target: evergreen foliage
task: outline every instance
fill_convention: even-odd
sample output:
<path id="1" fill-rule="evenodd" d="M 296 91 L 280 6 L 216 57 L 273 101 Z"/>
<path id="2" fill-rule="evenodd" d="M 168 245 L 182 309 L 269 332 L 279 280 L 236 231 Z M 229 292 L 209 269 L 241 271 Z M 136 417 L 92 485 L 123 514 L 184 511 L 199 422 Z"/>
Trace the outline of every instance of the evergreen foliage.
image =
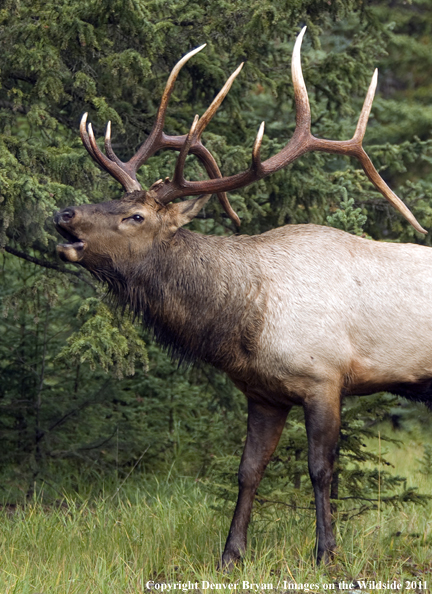
<path id="1" fill-rule="evenodd" d="M 121 379 L 126 375 L 135 375 L 135 363 L 137 356 L 146 370 L 148 361 L 144 341 L 138 336 L 134 326 L 126 315 L 120 316 L 115 314 L 103 303 L 99 299 L 92 297 L 83 302 L 77 313 L 78 320 L 85 319 L 78 331 L 67 338 L 68 345 L 61 350 L 55 361 L 63 361 L 78 365 L 88 362 L 93 372 L 98 364 L 105 371 L 112 370 L 116 379 Z"/>
<path id="2" fill-rule="evenodd" d="M 136 467 L 150 471 L 165 469 L 175 462 L 181 471 L 210 476 L 220 485 L 233 485 L 245 428 L 245 409 L 242 397 L 227 380 L 210 369 L 178 369 L 129 319 L 109 310 L 86 273 L 59 262 L 55 254 L 56 233 L 50 221 L 54 211 L 67 205 L 120 198 L 118 184 L 93 164 L 76 133 L 82 112 L 89 111 L 98 138 L 102 136 L 106 120 L 113 120 L 113 145 L 120 158 L 127 160 L 150 132 L 169 70 L 183 54 L 204 42 L 208 46 L 183 67 L 168 109 L 166 132 L 180 134 L 187 132 L 196 112 L 201 115 L 239 61 L 247 63 L 204 137 L 226 176 L 247 168 L 258 123 L 266 119 L 263 157 L 276 153 L 291 138 L 295 123 L 289 62 L 295 35 L 305 23 L 309 27 L 303 50 L 304 73 L 311 101 L 314 135 L 336 139 L 351 138 L 374 67 L 380 65 L 380 81 L 366 137 L 368 151 L 384 178 L 406 202 L 425 229 L 432 229 L 431 191 L 432 121 L 430 62 L 432 54 L 431 0 L 356 2 L 352 0 L 213 0 L 203 3 L 180 0 L 3 0 L 0 10 L 0 246 L 4 248 L 1 293 L 4 316 L 0 324 L 0 430 L 5 449 L 1 484 L 7 498 L 30 492 L 39 480 L 58 489 L 73 485 L 74 472 L 127 474 Z M 302 157 L 290 167 L 229 197 L 242 220 L 242 233 L 257 233 L 288 222 L 328 224 L 377 239 L 430 243 L 432 234 L 420 238 L 371 186 L 356 162 L 317 153 Z M 376 422 L 387 414 L 392 401 L 380 396 L 348 406 L 344 417 L 336 491 L 340 497 L 372 497 L 378 480 L 376 471 L 365 472 L 363 461 L 377 461 L 361 447 L 363 436 L 372 434 L 371 414 Z M 294 411 L 262 488 L 261 499 L 292 501 L 307 489 L 306 440 L 301 411 Z M 214 199 L 190 228 L 207 233 L 227 234 L 235 231 Z M 173 172 L 176 155 L 169 152 L 151 158 L 138 174 L 145 187 Z M 191 177 L 204 175 L 201 167 L 190 157 L 187 172 Z M 387 478 L 390 498 L 394 496 L 394 479 Z"/>

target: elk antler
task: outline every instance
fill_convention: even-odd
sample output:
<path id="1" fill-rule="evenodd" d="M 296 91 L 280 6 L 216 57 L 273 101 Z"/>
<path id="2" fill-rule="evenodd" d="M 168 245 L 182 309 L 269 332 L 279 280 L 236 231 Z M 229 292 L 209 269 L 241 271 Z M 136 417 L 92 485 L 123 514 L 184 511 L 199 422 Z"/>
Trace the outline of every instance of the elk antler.
<path id="1" fill-rule="evenodd" d="M 167 135 L 163 132 L 167 104 L 173 90 L 176 79 L 183 65 L 194 55 L 203 49 L 206 43 L 185 55 L 174 67 L 168 79 L 161 101 L 154 126 L 148 137 L 135 154 L 127 163 L 122 162 L 115 154 L 111 145 L 111 122 L 108 122 L 105 139 L 105 146 L 106 156 L 99 148 L 95 139 L 91 124 L 86 125 L 87 119 L 87 112 L 82 116 L 80 127 L 80 133 L 84 146 L 95 161 L 119 182 L 128 193 L 143 189 L 136 178 L 136 172 L 145 161 L 159 150 L 164 148 L 181 151 L 188 135 L 173 136 Z M 201 142 L 201 136 L 202 132 L 215 113 L 230 89 L 234 80 L 242 69 L 242 63 L 229 78 L 200 120 L 199 125 L 190 139 L 188 152 L 196 155 L 203 164 L 210 177 L 222 177 L 218 166 L 214 158 Z M 237 226 L 240 226 L 240 219 L 231 206 L 225 192 L 216 192 L 220 202 L 229 216 Z"/>
<path id="2" fill-rule="evenodd" d="M 197 128 L 201 133 L 205 124 L 200 124 L 205 116 L 193 124 L 178 158 L 174 179 L 170 182 L 154 188 L 155 196 L 161 202 L 166 204 L 178 197 L 229 191 L 244 187 L 279 170 L 308 152 L 316 150 L 331 153 L 353 156 L 359 160 L 367 176 L 388 201 L 404 216 L 418 232 L 427 233 L 420 225 L 407 207 L 388 186 L 378 173 L 362 146 L 362 142 L 365 132 L 377 83 L 377 70 L 375 70 L 358 122 L 353 139 L 345 141 L 335 141 L 315 138 L 310 132 L 311 118 L 308 96 L 302 73 L 300 53 L 301 45 L 306 28 L 305 26 L 298 36 L 294 47 L 292 61 L 292 76 L 295 96 L 296 112 L 296 129 L 289 143 L 277 154 L 261 163 L 260 150 L 264 129 L 264 121 L 260 127 L 253 147 L 251 167 L 246 171 L 229 177 L 223 177 L 201 181 L 186 181 L 183 176 L 183 166 L 188 151 L 192 152 L 193 142 Z"/>
<path id="3" fill-rule="evenodd" d="M 98 149 L 90 123 L 86 131 L 86 113 L 82 118 L 80 131 L 83 142 L 91 156 L 106 170 L 121 183 L 128 193 L 142 188 L 136 179 L 136 172 L 146 159 L 163 147 L 179 151 L 173 180 L 158 181 L 148 190 L 161 204 L 166 204 L 179 197 L 216 193 L 227 214 L 239 226 L 240 221 L 230 204 L 225 192 L 244 187 L 271 174 L 286 166 L 307 152 L 320 151 L 351 156 L 359 160 L 367 176 L 388 201 L 404 216 L 417 231 L 426 233 L 406 206 L 388 186 L 378 173 L 362 146 L 363 139 L 377 84 L 377 70 L 375 70 L 358 122 L 353 138 L 346 141 L 336 141 L 316 138 L 310 133 L 311 117 L 307 91 L 302 73 L 300 52 L 305 26 L 298 36 L 294 47 L 291 66 L 296 108 L 296 128 L 290 141 L 279 153 L 262 162 L 259 154 L 264 131 L 264 121 L 260 127 L 253 147 L 251 167 L 246 171 L 227 177 L 222 176 L 214 158 L 201 142 L 202 133 L 228 92 L 235 78 L 239 73 L 243 64 L 231 75 L 204 115 L 199 119 L 197 115 L 188 134 L 180 136 L 168 136 L 163 131 L 166 107 L 179 71 L 187 60 L 202 49 L 204 45 L 188 53 L 177 63 L 169 77 L 152 131 L 147 139 L 134 156 L 125 164 L 117 158 L 112 149 L 110 139 L 110 123 L 108 123 L 105 144 L 107 156 Z M 196 181 L 186 181 L 183 172 L 186 158 L 189 153 L 195 154 L 204 165 L 211 179 Z"/>

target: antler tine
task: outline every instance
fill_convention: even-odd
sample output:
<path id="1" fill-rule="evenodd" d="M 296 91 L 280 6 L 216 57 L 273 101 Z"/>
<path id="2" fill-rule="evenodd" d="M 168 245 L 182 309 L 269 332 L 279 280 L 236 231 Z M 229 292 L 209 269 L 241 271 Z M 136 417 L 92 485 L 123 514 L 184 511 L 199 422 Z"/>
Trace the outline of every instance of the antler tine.
<path id="1" fill-rule="evenodd" d="M 91 123 L 88 123 L 87 128 L 88 135 L 91 148 L 92 148 L 93 156 L 97 163 L 102 167 L 107 170 L 107 169 L 103 160 L 101 157 L 102 154 L 96 142 L 94 134 Z"/>
<path id="2" fill-rule="evenodd" d="M 262 167 L 261 166 L 260 151 L 264 132 L 265 124 L 264 120 L 261 124 L 256 137 L 252 153 L 252 169 L 258 173 Z"/>
<path id="3" fill-rule="evenodd" d="M 372 77 L 371 81 L 362 109 L 353 138 L 354 139 L 360 142 L 363 140 L 367 125 L 377 85 L 378 77 L 378 69 L 376 68 Z"/>
<path id="4" fill-rule="evenodd" d="M 244 62 L 239 65 L 239 66 L 231 75 L 228 79 L 211 104 L 201 118 L 200 118 L 198 126 L 195 133 L 196 139 L 199 140 L 202 133 L 214 115 L 224 99 L 228 93 L 235 79 L 243 68 Z"/>
<path id="5" fill-rule="evenodd" d="M 82 117 L 80 121 L 80 136 L 84 146 L 92 158 L 99 163 L 92 148 L 87 131 L 86 125 L 88 116 L 88 112 L 85 112 Z"/>
<path id="6" fill-rule="evenodd" d="M 360 162 L 368 178 L 395 209 L 399 211 L 414 228 L 419 232 L 423 234 L 427 234 L 427 231 L 421 226 L 408 208 L 402 201 L 390 188 L 378 173 L 369 157 L 362 147 L 360 147 L 360 152 L 355 155 Z"/>
<path id="7" fill-rule="evenodd" d="M 414 216 L 404 203 L 400 199 L 389 187 L 381 177 L 375 168 L 369 157 L 362 147 L 362 143 L 376 90 L 378 78 L 378 69 L 375 69 L 362 109 L 353 138 L 352 139 L 353 143 L 358 146 L 358 154 L 355 155 L 360 162 L 367 176 L 375 186 L 392 205 L 396 209 L 405 217 L 416 230 L 423 234 L 427 234 L 426 230 L 420 226 Z"/>
<path id="8" fill-rule="evenodd" d="M 294 95 L 296 107 L 296 133 L 298 128 L 305 130 L 310 131 L 311 119 L 310 105 L 309 102 L 308 95 L 302 71 L 301 62 L 301 47 L 304 35 L 307 28 L 305 25 L 297 37 L 294 47 L 292 57 L 291 69 L 294 91 Z"/>
<path id="9" fill-rule="evenodd" d="M 143 163 L 158 150 L 166 146 L 165 138 L 163 133 L 167 104 L 174 88 L 174 84 L 181 69 L 189 59 L 204 48 L 207 44 L 204 44 L 186 54 L 174 67 L 171 72 L 165 87 L 158 110 L 155 123 L 148 137 L 128 163 L 136 172 Z M 168 144 L 168 148 L 171 148 Z"/>
<path id="10" fill-rule="evenodd" d="M 111 123 L 112 122 L 108 121 L 106 131 L 104 144 L 106 153 L 110 160 L 113 161 L 122 168 L 124 168 L 125 164 L 116 156 L 112 148 L 111 141 Z"/>
<path id="11" fill-rule="evenodd" d="M 138 190 L 142 190 L 141 186 L 136 179 L 134 179 L 116 162 L 112 161 L 102 153 L 98 146 L 93 132 L 91 123 L 88 123 L 88 137 L 92 151 L 91 155 L 101 166 L 103 168 L 122 184 L 126 192 L 130 193 Z"/>
<path id="12" fill-rule="evenodd" d="M 204 130 L 213 117 L 219 107 L 228 93 L 234 81 L 244 66 L 244 62 L 242 62 L 226 81 L 224 85 L 201 118 L 199 120 L 194 135 L 196 148 L 203 146 L 200 140 L 202 134 Z M 237 214 L 233 209 L 228 199 L 226 192 L 219 192 L 217 195 L 220 203 L 228 215 L 238 228 L 241 223 Z M 211 153 L 210 158 L 212 162 L 209 167 L 207 161 L 201 158 L 205 166 L 207 171 L 212 178 L 218 177 L 222 177 L 221 173 Z"/>
<path id="13" fill-rule="evenodd" d="M 186 62 L 193 56 L 202 50 L 208 44 L 203 44 L 197 48 L 196 48 L 188 53 L 179 60 L 172 70 L 168 79 L 166 85 L 160 104 L 154 128 L 158 127 L 162 128 L 164 123 L 166 109 L 168 101 L 172 93 L 174 86 L 174 84 L 181 69 Z"/>
<path id="14" fill-rule="evenodd" d="M 202 143 L 200 142 L 192 145 L 188 152 L 196 155 L 204 165 L 205 168 L 210 178 L 222 178 L 222 175 L 214 157 Z M 233 209 L 228 199 L 226 192 L 216 192 L 220 203 L 229 217 L 235 224 L 239 228 L 241 225 L 241 221 L 237 214 Z"/>
<path id="15" fill-rule="evenodd" d="M 173 178 L 172 183 L 176 186 L 181 186 L 184 179 L 183 174 L 185 162 L 195 135 L 199 119 L 199 115 L 196 115 L 191 126 L 190 130 L 182 147 L 179 153 L 176 164 Z"/>

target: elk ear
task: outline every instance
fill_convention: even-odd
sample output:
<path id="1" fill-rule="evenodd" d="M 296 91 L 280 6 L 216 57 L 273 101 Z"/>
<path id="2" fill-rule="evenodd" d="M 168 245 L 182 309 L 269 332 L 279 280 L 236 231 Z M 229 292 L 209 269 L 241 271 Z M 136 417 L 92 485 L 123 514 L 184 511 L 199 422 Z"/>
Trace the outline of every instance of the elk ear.
<path id="1" fill-rule="evenodd" d="M 194 218 L 195 218 L 200 211 L 207 202 L 211 196 L 211 194 L 206 194 L 197 198 L 193 200 L 188 200 L 170 205 L 174 212 L 176 216 L 176 224 L 177 228 L 181 227 L 190 222 Z"/>

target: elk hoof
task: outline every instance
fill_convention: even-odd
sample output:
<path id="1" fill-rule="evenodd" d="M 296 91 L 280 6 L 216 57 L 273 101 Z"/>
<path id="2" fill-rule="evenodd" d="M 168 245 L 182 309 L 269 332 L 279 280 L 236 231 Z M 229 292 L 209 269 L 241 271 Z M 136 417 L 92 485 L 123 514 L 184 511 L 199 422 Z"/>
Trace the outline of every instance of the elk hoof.
<path id="1" fill-rule="evenodd" d="M 237 553 L 231 552 L 224 552 L 221 561 L 218 563 L 217 570 L 227 574 L 231 573 L 242 557 Z"/>
<path id="2" fill-rule="evenodd" d="M 317 564 L 323 563 L 324 565 L 328 565 L 332 563 L 334 559 L 336 552 L 336 547 L 335 545 L 331 547 L 320 551 L 318 549 L 316 560 L 317 560 Z"/>

